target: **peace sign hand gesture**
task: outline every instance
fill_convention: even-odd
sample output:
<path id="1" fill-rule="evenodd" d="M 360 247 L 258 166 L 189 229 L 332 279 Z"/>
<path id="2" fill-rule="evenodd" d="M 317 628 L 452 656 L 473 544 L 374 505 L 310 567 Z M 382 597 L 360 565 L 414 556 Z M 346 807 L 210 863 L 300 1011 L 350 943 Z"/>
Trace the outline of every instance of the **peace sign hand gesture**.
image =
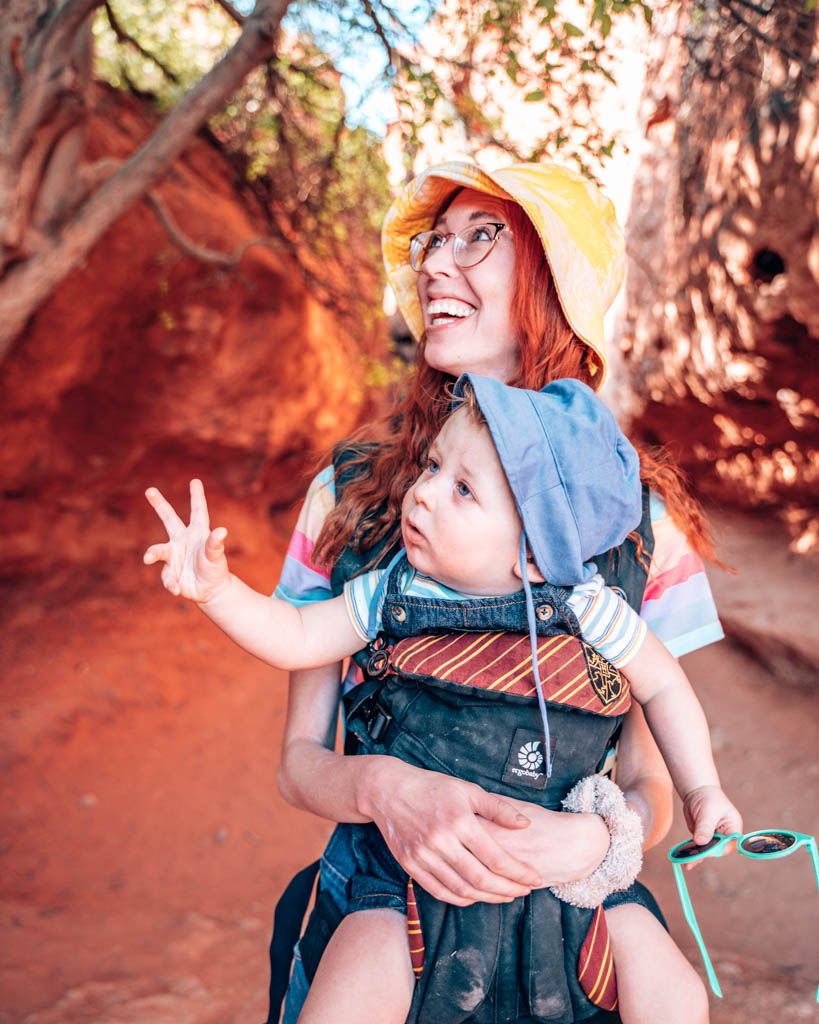
<path id="1" fill-rule="evenodd" d="M 184 597 L 201 604 L 209 601 L 229 585 L 231 578 L 223 546 L 228 531 L 223 527 L 211 530 L 203 485 L 199 479 L 190 481 L 191 511 L 190 523 L 186 526 L 169 503 L 156 488 L 146 489 L 145 496 L 163 523 L 168 533 L 168 542 L 151 545 L 145 553 L 143 560 L 148 565 L 164 561 L 161 576 L 162 583 L 171 594 Z"/>

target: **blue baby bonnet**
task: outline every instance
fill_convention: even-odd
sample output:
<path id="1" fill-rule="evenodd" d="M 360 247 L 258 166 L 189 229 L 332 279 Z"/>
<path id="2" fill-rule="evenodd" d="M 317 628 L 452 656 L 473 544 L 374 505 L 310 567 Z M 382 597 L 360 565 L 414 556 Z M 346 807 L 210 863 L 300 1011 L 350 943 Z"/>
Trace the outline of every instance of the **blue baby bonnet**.
<path id="1" fill-rule="evenodd" d="M 520 540 L 520 556 L 536 692 L 544 733 L 544 756 L 547 779 L 552 771 L 549 723 L 540 675 L 533 595 L 525 569 L 527 540 L 538 569 L 548 583 L 565 587 L 588 581 L 596 570 L 592 557 L 620 544 L 640 522 L 642 515 L 642 491 L 638 455 L 619 428 L 613 415 L 588 386 L 572 378 L 554 381 L 538 392 L 512 387 L 491 379 L 468 373 L 460 376 L 453 391 L 460 398 L 468 380 L 487 423 L 524 526 Z"/>
<path id="2" fill-rule="evenodd" d="M 540 391 L 525 390 L 467 372 L 457 380 L 453 393 L 461 398 L 465 381 L 469 381 L 485 418 L 518 509 L 532 555 L 541 574 L 550 584 L 568 586 L 588 581 L 596 570 L 592 557 L 621 544 L 642 519 L 642 496 L 638 455 L 617 424 L 613 415 L 589 387 L 576 379 L 563 379 L 550 383 Z"/>

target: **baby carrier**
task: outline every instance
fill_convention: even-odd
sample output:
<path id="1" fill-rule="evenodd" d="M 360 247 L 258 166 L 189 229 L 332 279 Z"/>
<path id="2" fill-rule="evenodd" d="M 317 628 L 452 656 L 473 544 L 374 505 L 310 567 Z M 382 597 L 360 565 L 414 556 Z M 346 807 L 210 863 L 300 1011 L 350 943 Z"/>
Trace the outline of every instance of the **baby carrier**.
<path id="1" fill-rule="evenodd" d="M 552 726 L 553 775 L 546 786 L 539 743 L 543 735 L 533 691 L 522 595 L 453 604 L 448 610 L 461 618 L 441 625 L 439 609 L 423 609 L 424 599 L 402 599 L 393 585 L 384 614 L 390 630 L 356 657 L 366 678 L 347 698 L 347 751 L 388 752 L 415 764 L 467 778 L 490 790 L 556 807 L 577 778 L 595 771 L 616 738 L 630 698 L 622 676 L 578 637 L 577 624 L 559 589 L 545 584 L 534 589 L 539 640 L 538 659 Z M 456 908 L 439 903 L 415 887 L 427 969 L 421 972 L 409 1020 L 425 1024 L 492 1021 L 618 1021 L 611 1009 L 616 998 L 602 910 L 581 910 L 560 902 L 546 889 L 508 904 Z M 313 864 L 296 876 L 278 905 L 271 951 L 271 1022 L 277 1021 L 294 943 L 318 866 Z M 644 488 L 639 554 L 633 539 L 595 559 L 602 576 L 639 610 L 653 545 L 647 492 Z M 309 981 L 342 913 L 320 889 L 300 947 Z M 337 562 L 330 581 L 335 594 L 361 569 L 366 558 L 348 548 Z M 346 465 L 353 452 L 341 449 L 334 459 L 337 495 L 353 475 Z M 562 957 L 539 957 L 539 945 L 562 933 L 566 951 Z M 485 667 L 491 659 L 503 681 L 486 689 L 475 685 L 479 676 L 492 681 Z M 383 565 L 396 553 L 380 546 L 375 555 Z M 504 734 L 505 744 L 489 740 Z"/>
<path id="2" fill-rule="evenodd" d="M 503 795 L 525 799 L 556 811 L 575 782 L 599 769 L 631 701 L 625 678 L 579 637 L 579 626 L 560 589 L 546 584 L 533 589 L 538 633 L 538 661 L 549 712 L 553 772 L 547 780 L 543 748 L 543 728 L 535 694 L 529 636 L 500 629 L 520 630 L 526 619 L 523 594 L 447 603 L 403 596 L 399 591 L 400 563 L 387 580 L 383 619 L 386 631 L 356 657 L 365 680 L 345 697 L 346 725 L 365 753 L 391 754 L 419 767 L 451 774 Z M 463 909 L 438 902 L 416 885 L 417 921 L 411 900 L 408 924 L 418 980 L 408 1021 L 453 1024 L 519 1020 L 567 1022 L 584 1020 L 616 1004 L 616 991 L 602 912 L 569 906 L 544 888 L 504 905 L 479 903 Z"/>

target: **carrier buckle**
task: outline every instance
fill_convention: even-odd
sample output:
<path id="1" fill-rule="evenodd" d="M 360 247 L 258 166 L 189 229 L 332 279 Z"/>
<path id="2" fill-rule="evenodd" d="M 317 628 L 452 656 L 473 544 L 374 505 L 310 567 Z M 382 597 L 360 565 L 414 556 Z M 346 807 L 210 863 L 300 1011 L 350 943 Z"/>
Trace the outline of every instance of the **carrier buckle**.
<path id="1" fill-rule="evenodd" d="M 356 717 L 359 728 L 363 728 L 374 742 L 380 742 L 392 720 L 392 716 L 381 703 L 378 690 L 371 690 L 355 702 L 354 706 L 348 709 L 348 722 Z"/>
<path id="2" fill-rule="evenodd" d="M 387 673 L 390 666 L 390 652 L 384 633 L 379 633 L 374 640 L 370 642 L 366 650 L 369 655 L 366 670 L 367 676 L 374 679 L 382 679 Z"/>
<path id="3" fill-rule="evenodd" d="M 384 735 L 388 727 L 392 720 L 392 716 L 376 700 L 372 716 L 366 724 L 368 733 L 373 742 L 379 742 Z"/>

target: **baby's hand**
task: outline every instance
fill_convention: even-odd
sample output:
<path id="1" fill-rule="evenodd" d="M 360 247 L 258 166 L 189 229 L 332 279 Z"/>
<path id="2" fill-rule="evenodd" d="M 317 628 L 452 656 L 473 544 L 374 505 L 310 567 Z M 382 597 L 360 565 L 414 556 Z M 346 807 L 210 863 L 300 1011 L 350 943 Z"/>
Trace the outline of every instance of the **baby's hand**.
<path id="1" fill-rule="evenodd" d="M 163 585 L 170 593 L 201 603 L 208 601 L 230 583 L 230 574 L 224 552 L 224 541 L 228 531 L 222 527 L 211 531 L 203 486 L 200 480 L 193 479 L 190 484 L 191 506 L 190 524 L 186 526 L 169 503 L 156 488 L 149 488 L 145 493 L 147 499 L 163 523 L 168 533 L 168 542 L 155 544 L 148 548 L 143 559 L 145 564 L 164 562 L 161 577 Z"/>
<path id="2" fill-rule="evenodd" d="M 710 841 L 714 833 L 718 832 L 725 835 L 742 832 L 742 818 L 735 806 L 730 802 L 722 789 L 718 786 L 706 785 L 690 791 L 683 800 L 684 817 L 695 843 L 703 845 Z M 725 852 L 734 847 L 730 844 Z"/>

